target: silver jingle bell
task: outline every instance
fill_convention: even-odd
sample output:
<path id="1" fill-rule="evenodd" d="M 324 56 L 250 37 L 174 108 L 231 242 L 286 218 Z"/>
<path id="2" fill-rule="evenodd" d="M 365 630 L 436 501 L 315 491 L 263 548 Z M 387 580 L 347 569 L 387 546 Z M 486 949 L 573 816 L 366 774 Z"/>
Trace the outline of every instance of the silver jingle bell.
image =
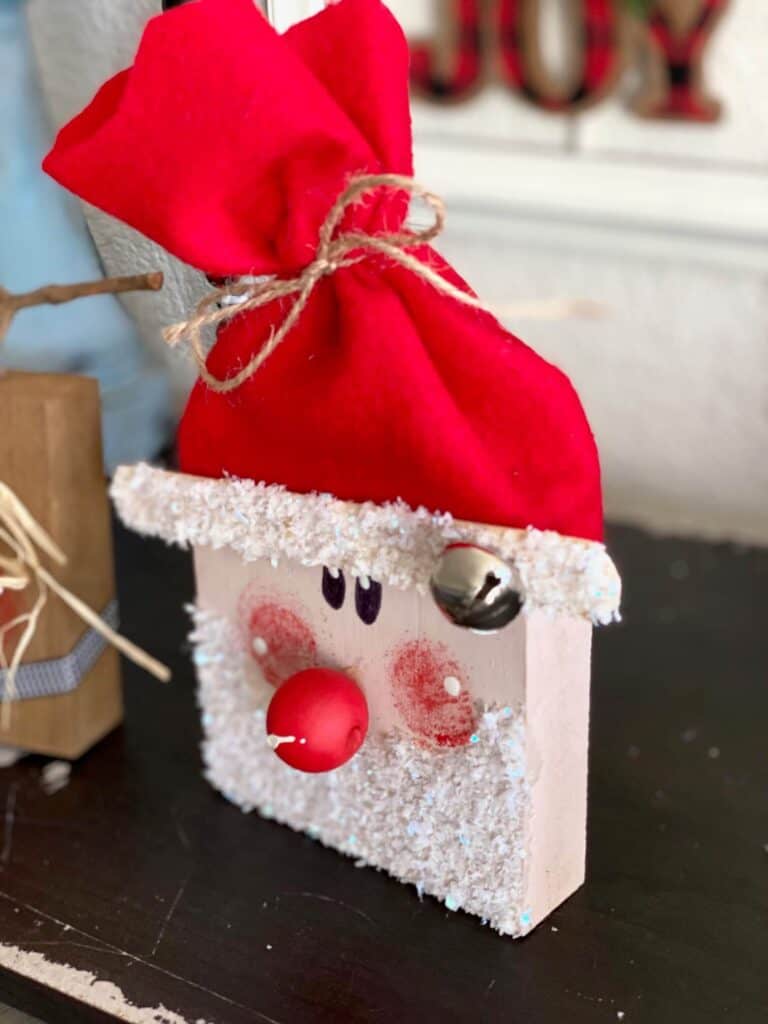
<path id="1" fill-rule="evenodd" d="M 468 544 L 452 544 L 445 549 L 430 580 L 431 591 L 436 603 L 445 616 L 454 624 L 480 632 L 492 632 L 500 629 L 516 618 L 522 607 L 521 595 L 512 586 L 513 574 L 509 565 L 491 552 Z"/>

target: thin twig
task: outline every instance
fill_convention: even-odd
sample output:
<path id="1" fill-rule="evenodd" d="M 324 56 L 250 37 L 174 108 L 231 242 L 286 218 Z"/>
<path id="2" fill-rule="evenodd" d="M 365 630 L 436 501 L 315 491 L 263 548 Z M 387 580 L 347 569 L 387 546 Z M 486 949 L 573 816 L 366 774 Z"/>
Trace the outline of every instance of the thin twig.
<path id="1" fill-rule="evenodd" d="M 157 291 L 163 287 L 163 272 L 152 272 L 143 274 L 106 278 L 101 280 L 64 285 L 50 284 L 25 293 L 13 294 L 0 287 L 0 342 L 6 334 L 16 313 L 23 309 L 46 304 L 58 305 L 80 298 L 104 294 L 116 294 L 133 291 Z"/>

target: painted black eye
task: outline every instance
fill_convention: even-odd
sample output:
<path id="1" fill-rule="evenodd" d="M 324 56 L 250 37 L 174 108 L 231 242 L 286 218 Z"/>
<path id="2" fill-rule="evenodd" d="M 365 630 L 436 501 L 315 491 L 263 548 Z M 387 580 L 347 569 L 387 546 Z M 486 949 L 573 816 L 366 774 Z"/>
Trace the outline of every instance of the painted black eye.
<path id="1" fill-rule="evenodd" d="M 357 578 L 355 592 L 355 605 L 358 616 L 365 624 L 372 625 L 376 620 L 380 611 L 382 600 L 382 585 L 364 576 Z"/>
<path id="2" fill-rule="evenodd" d="M 162 10 L 166 11 L 172 8 L 180 6 L 184 3 L 188 2 L 188 0 L 162 0 Z"/>
<path id="3" fill-rule="evenodd" d="M 332 570 L 323 566 L 322 585 L 322 592 L 325 599 L 330 606 L 337 610 L 341 608 L 344 602 L 346 589 L 345 580 L 342 572 L 337 569 Z"/>

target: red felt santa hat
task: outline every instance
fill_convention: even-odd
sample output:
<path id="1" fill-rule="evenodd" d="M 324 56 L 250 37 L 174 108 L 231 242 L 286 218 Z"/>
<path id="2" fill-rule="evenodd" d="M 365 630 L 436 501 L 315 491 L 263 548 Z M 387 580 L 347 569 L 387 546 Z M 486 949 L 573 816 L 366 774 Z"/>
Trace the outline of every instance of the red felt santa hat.
<path id="1" fill-rule="evenodd" d="M 486 537 L 501 554 L 531 546 L 531 565 L 544 549 L 530 538 L 554 538 L 563 565 L 596 558 L 604 568 L 580 575 L 585 587 L 613 593 L 579 597 L 581 613 L 610 618 L 618 601 L 615 571 L 604 566 L 599 462 L 594 439 L 575 391 L 566 377 L 507 331 L 489 314 L 442 294 L 401 264 L 375 253 L 319 278 L 291 332 L 253 375 L 233 391 L 218 392 L 201 379 L 193 390 L 179 430 L 180 462 L 187 482 L 138 474 L 118 478 L 117 492 L 134 525 L 200 544 L 216 536 L 251 556 L 270 553 L 340 565 L 401 585 L 422 582 L 427 560 L 445 539 Z M 249 0 L 200 0 L 149 22 L 133 67 L 106 84 L 85 111 L 64 128 L 45 164 L 46 170 L 79 195 L 129 223 L 208 274 L 233 279 L 245 274 L 287 277 L 302 272 L 315 257 L 321 226 L 339 195 L 355 174 L 412 173 L 407 87 L 408 48 L 398 24 L 379 0 L 343 0 L 279 36 Z M 278 302 L 233 319 L 220 334 L 207 362 L 208 376 L 227 381 L 249 361 L 290 310 Z M 402 229 L 408 208 L 402 193 L 381 192 L 347 212 L 342 228 L 377 235 Z M 470 290 L 434 250 L 422 245 L 411 253 L 458 288 Z M 385 564 L 376 552 L 385 544 L 403 553 Z M 209 527 L 196 523 L 193 502 L 198 502 Z"/>

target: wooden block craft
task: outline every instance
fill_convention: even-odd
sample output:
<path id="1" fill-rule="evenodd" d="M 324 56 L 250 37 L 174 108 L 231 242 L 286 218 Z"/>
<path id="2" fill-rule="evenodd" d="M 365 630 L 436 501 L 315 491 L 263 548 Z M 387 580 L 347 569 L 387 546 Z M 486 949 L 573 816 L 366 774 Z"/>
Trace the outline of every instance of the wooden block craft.
<path id="1" fill-rule="evenodd" d="M 583 882 L 584 871 L 591 622 L 611 621 L 618 605 L 620 586 L 614 566 L 602 546 L 538 531 L 505 530 L 421 515 L 399 505 L 378 507 L 290 495 L 278 488 L 196 478 L 143 466 L 119 470 L 112 492 L 122 519 L 135 529 L 194 549 L 197 587 L 193 642 L 205 736 L 204 755 L 208 778 L 232 802 L 300 830 L 362 863 L 378 867 L 457 908 L 476 914 L 503 934 L 524 935 Z M 275 756 L 274 743 L 295 747 L 308 739 L 297 734 L 269 735 L 265 719 L 274 690 L 297 673 L 320 666 L 337 670 L 355 681 L 365 695 L 369 713 L 368 733 L 356 756 L 333 772 L 301 774 Z M 501 630 L 486 634 L 457 627 L 444 616 L 429 591 L 429 579 L 446 545 L 475 542 L 504 554 L 527 607 Z"/>
<path id="2" fill-rule="evenodd" d="M 0 375 L 0 480 L 14 491 L 38 522 L 68 554 L 67 565 L 59 567 L 44 555 L 43 563 L 55 572 L 61 583 L 115 623 L 116 614 L 111 527 L 102 458 L 98 382 L 84 377 L 13 372 Z M 5 728 L 0 730 L 0 742 L 34 752 L 69 758 L 78 757 L 122 720 L 122 696 L 117 652 L 97 637 L 68 605 L 54 597 L 47 601 L 17 679 L 15 699 L 11 699 Z M 35 599 L 35 587 L 19 592 L 5 590 L 0 599 L 0 626 L 11 621 Z M 4 638 L 6 660 L 20 631 L 16 630 Z"/>
<path id="3" fill-rule="evenodd" d="M 524 935 L 582 882 L 584 869 L 590 628 L 618 617 L 620 582 L 603 544 L 598 454 L 584 412 L 568 379 L 507 331 L 430 245 L 444 226 L 443 201 L 413 180 L 408 91 L 408 45 L 397 23 L 380 0 L 342 0 L 280 36 L 247 0 L 198 0 L 150 21 L 135 66 L 107 85 L 61 135 L 44 165 L 55 178 L 84 198 L 147 234 L 218 282 L 186 322 L 168 328 L 167 341 L 189 343 L 200 373 L 179 427 L 179 473 L 141 465 L 118 470 L 112 493 L 122 520 L 137 531 L 194 549 L 198 590 L 193 633 L 208 778 L 233 803 L 290 826 L 484 921 L 503 934 Z M 433 223 L 415 228 L 408 218 L 411 199 L 426 203 Z M 131 154 L 124 179 L 108 172 Z M 205 328 L 218 328 L 210 354 L 204 343 Z"/>

